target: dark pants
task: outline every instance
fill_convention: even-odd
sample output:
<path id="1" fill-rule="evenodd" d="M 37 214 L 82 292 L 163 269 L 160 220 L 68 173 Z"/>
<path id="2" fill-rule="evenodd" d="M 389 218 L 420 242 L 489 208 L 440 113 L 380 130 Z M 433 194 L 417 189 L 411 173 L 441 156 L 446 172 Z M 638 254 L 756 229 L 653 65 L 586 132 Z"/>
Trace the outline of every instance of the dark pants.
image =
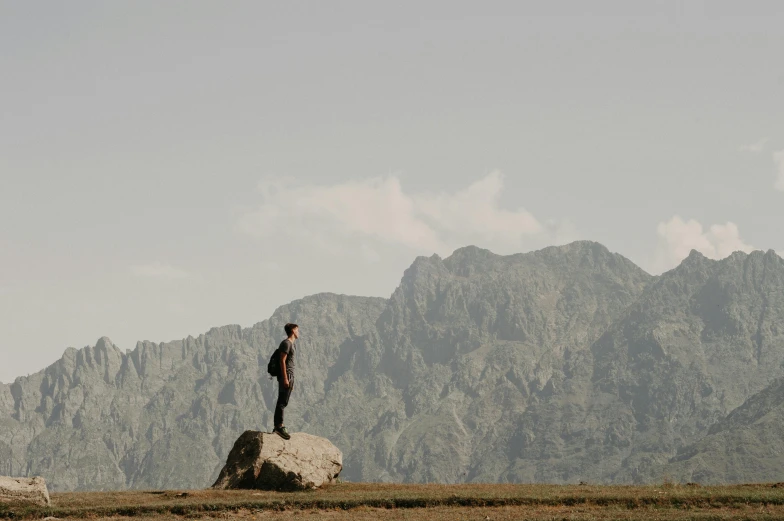
<path id="1" fill-rule="evenodd" d="M 287 389 L 283 384 L 283 378 L 278 378 L 278 397 L 275 408 L 274 417 L 274 425 L 276 428 L 282 426 L 284 422 L 284 410 L 288 403 L 293 387 L 293 377 L 289 375 L 289 386 Z"/>

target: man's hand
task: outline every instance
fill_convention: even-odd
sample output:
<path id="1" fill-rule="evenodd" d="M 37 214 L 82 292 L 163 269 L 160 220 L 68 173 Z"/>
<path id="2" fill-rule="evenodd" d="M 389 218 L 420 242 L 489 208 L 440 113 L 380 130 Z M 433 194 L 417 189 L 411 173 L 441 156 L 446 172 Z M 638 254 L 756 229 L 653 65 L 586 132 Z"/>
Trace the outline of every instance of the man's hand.
<path id="1" fill-rule="evenodd" d="M 283 384 L 286 389 L 288 389 L 290 387 L 290 383 L 288 379 L 284 379 Z"/>

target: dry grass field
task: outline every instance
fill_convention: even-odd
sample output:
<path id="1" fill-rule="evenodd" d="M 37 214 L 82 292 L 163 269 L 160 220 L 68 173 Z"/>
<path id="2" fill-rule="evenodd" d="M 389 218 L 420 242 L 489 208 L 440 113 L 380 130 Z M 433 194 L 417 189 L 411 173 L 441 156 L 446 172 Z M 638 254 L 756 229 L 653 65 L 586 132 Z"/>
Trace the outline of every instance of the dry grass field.
<path id="1" fill-rule="evenodd" d="M 214 491 L 210 490 L 53 493 L 51 507 L 18 507 L 0 504 L 0 518 L 13 519 L 112 519 L 134 521 L 157 519 L 177 520 L 188 519 L 279 520 L 309 520 L 313 519 L 385 521 L 400 520 L 486 520 L 498 521 L 527 519 L 540 520 L 599 520 L 622 519 L 635 520 L 784 519 L 784 484 L 763 484 L 707 487 L 669 484 L 654 486 L 579 486 L 485 484 L 479 485 L 423 485 L 343 483 L 315 491 L 292 493 L 253 491 Z"/>

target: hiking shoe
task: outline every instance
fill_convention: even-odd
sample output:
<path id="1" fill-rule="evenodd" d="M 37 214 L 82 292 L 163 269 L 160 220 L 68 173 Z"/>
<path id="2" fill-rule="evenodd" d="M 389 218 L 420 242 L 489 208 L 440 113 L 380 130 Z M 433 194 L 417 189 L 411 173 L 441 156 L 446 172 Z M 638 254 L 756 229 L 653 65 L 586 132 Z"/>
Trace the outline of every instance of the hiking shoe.
<path id="1" fill-rule="evenodd" d="M 290 435 L 287 430 L 285 426 L 280 426 L 282 427 L 277 427 L 273 429 L 273 432 L 278 434 L 281 437 L 286 440 L 290 439 Z"/>

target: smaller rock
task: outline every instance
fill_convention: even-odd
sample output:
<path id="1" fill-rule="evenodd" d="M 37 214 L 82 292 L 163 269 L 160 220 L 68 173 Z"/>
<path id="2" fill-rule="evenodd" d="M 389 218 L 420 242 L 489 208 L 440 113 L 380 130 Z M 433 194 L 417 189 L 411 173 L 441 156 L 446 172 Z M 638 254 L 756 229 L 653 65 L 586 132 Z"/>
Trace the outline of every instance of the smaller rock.
<path id="1" fill-rule="evenodd" d="M 246 431 L 237 439 L 213 488 L 219 489 L 303 490 L 317 488 L 325 484 L 334 482 L 342 469 L 342 452 L 327 439 L 304 433 L 292 433 L 290 440 L 284 440 L 276 434 L 253 431 Z"/>
<path id="2" fill-rule="evenodd" d="M 17 478 L 0 476 L 0 503 L 13 504 L 30 504 L 42 506 L 50 506 L 50 499 L 45 480 L 41 477 L 25 478 Z"/>

